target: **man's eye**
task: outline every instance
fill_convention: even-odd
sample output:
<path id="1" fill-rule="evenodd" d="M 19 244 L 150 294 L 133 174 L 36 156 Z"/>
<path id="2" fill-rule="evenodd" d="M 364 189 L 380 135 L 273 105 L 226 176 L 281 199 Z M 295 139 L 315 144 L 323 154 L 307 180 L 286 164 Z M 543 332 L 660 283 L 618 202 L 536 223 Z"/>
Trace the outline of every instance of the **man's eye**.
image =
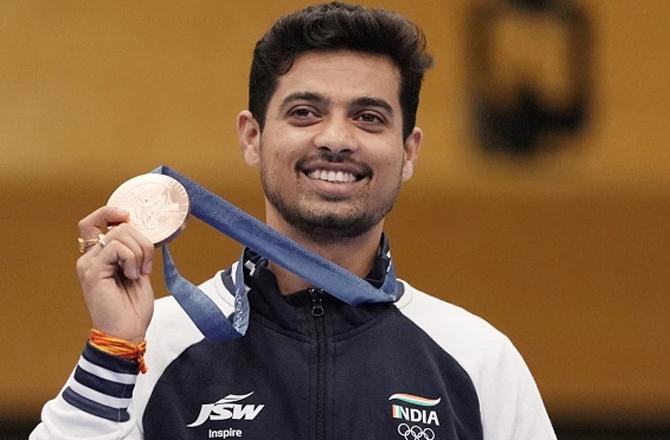
<path id="1" fill-rule="evenodd" d="M 307 108 L 301 107 L 302 108 L 297 108 L 292 110 L 289 115 L 299 118 L 307 118 L 315 116 L 315 112 Z"/>
<path id="2" fill-rule="evenodd" d="M 365 112 L 360 114 L 355 118 L 363 122 L 370 123 L 382 124 L 386 121 L 381 116 L 375 113 L 369 112 Z"/>

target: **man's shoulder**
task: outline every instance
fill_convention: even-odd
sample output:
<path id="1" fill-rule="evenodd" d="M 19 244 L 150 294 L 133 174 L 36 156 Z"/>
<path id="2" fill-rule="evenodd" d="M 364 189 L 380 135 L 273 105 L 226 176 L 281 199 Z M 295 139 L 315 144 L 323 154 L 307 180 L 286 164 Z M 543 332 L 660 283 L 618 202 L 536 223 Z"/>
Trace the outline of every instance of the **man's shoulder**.
<path id="1" fill-rule="evenodd" d="M 506 336 L 483 318 L 461 307 L 422 291 L 403 281 L 405 293 L 397 304 L 398 309 L 419 325 L 430 328 L 434 326 L 440 328 L 445 333 L 462 335 L 467 334 L 482 340 L 488 340 L 499 343 L 508 340 Z"/>
<path id="2" fill-rule="evenodd" d="M 150 333 L 154 329 L 180 328 L 184 330 L 197 329 L 186 313 L 181 307 L 173 295 L 167 295 L 156 300 L 154 306 L 154 313 L 149 330 Z M 218 272 L 211 278 L 198 285 L 198 287 L 202 293 L 211 299 L 224 314 L 228 315 L 234 311 L 234 298 L 224 284 L 223 280 L 229 273 L 231 269 L 226 269 Z"/>
<path id="3" fill-rule="evenodd" d="M 458 306 L 418 290 L 404 281 L 405 293 L 396 305 L 402 313 L 436 342 L 444 350 L 453 357 L 472 375 L 485 369 L 501 360 L 517 353 L 509 338 L 484 319 Z"/>
<path id="4" fill-rule="evenodd" d="M 168 295 L 155 301 L 154 313 L 146 335 L 147 345 L 147 360 L 159 366 L 153 370 L 161 370 L 188 347 L 204 339 L 203 335 L 176 300 L 174 296 Z M 202 293 L 211 299 L 226 317 L 234 311 L 234 298 L 226 288 L 222 280 L 227 271 L 220 271 L 211 278 L 198 286 Z"/>
<path id="5" fill-rule="evenodd" d="M 484 428 L 484 438 L 495 437 L 507 432 L 518 434 L 519 438 L 556 439 L 535 383 L 523 359 L 508 337 L 485 320 L 462 308 L 422 292 L 405 283 L 405 293 L 398 303 L 398 309 L 424 331 L 463 367 L 468 374 L 474 385 L 478 395 Z M 510 411 L 516 411 L 515 417 L 509 417 Z"/>

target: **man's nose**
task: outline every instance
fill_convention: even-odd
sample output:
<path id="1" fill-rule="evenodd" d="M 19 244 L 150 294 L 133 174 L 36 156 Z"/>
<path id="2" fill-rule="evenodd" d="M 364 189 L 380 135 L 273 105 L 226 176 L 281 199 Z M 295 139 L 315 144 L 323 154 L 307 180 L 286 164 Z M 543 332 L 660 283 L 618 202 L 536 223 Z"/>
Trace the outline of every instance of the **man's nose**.
<path id="1" fill-rule="evenodd" d="M 344 116 L 332 115 L 322 122 L 319 132 L 314 136 L 314 146 L 320 150 L 327 150 L 333 153 L 355 152 L 358 148 L 358 143 L 355 134 L 356 128 L 350 120 Z"/>

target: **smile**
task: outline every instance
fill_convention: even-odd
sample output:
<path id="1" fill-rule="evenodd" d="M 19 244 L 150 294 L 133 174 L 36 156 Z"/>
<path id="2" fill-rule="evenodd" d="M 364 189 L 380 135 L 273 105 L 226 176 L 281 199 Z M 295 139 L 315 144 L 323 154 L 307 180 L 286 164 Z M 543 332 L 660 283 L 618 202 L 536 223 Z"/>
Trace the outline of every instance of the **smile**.
<path id="1" fill-rule="evenodd" d="M 322 170 L 316 169 L 306 173 L 309 178 L 319 180 L 325 181 L 333 183 L 351 183 L 356 181 L 360 179 L 354 174 L 347 172 L 340 171 L 336 171 Z"/>

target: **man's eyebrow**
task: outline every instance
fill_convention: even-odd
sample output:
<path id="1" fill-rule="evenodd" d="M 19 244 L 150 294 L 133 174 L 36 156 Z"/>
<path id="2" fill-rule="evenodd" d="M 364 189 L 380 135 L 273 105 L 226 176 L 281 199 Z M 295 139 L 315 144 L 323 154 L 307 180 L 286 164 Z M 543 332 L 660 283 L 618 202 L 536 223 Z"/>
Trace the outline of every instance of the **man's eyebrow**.
<path id="1" fill-rule="evenodd" d="M 314 103 L 328 104 L 332 101 L 324 95 L 314 92 L 302 91 L 292 93 L 286 96 L 282 101 L 281 107 L 285 107 L 289 103 L 293 101 L 306 101 Z M 392 116 L 394 112 L 392 107 L 385 99 L 367 96 L 362 96 L 351 100 L 348 105 L 355 108 L 366 107 L 377 107 L 383 109 Z"/>
<path id="2" fill-rule="evenodd" d="M 393 109 L 391 105 L 384 99 L 366 96 L 353 99 L 350 104 L 353 107 L 376 107 L 381 108 L 391 115 L 393 115 Z"/>
<path id="3" fill-rule="evenodd" d="M 285 106 L 290 102 L 298 100 L 307 101 L 315 103 L 328 103 L 331 101 L 327 97 L 321 94 L 313 92 L 305 92 L 295 92 L 290 94 L 285 97 L 282 101 L 281 107 Z"/>

